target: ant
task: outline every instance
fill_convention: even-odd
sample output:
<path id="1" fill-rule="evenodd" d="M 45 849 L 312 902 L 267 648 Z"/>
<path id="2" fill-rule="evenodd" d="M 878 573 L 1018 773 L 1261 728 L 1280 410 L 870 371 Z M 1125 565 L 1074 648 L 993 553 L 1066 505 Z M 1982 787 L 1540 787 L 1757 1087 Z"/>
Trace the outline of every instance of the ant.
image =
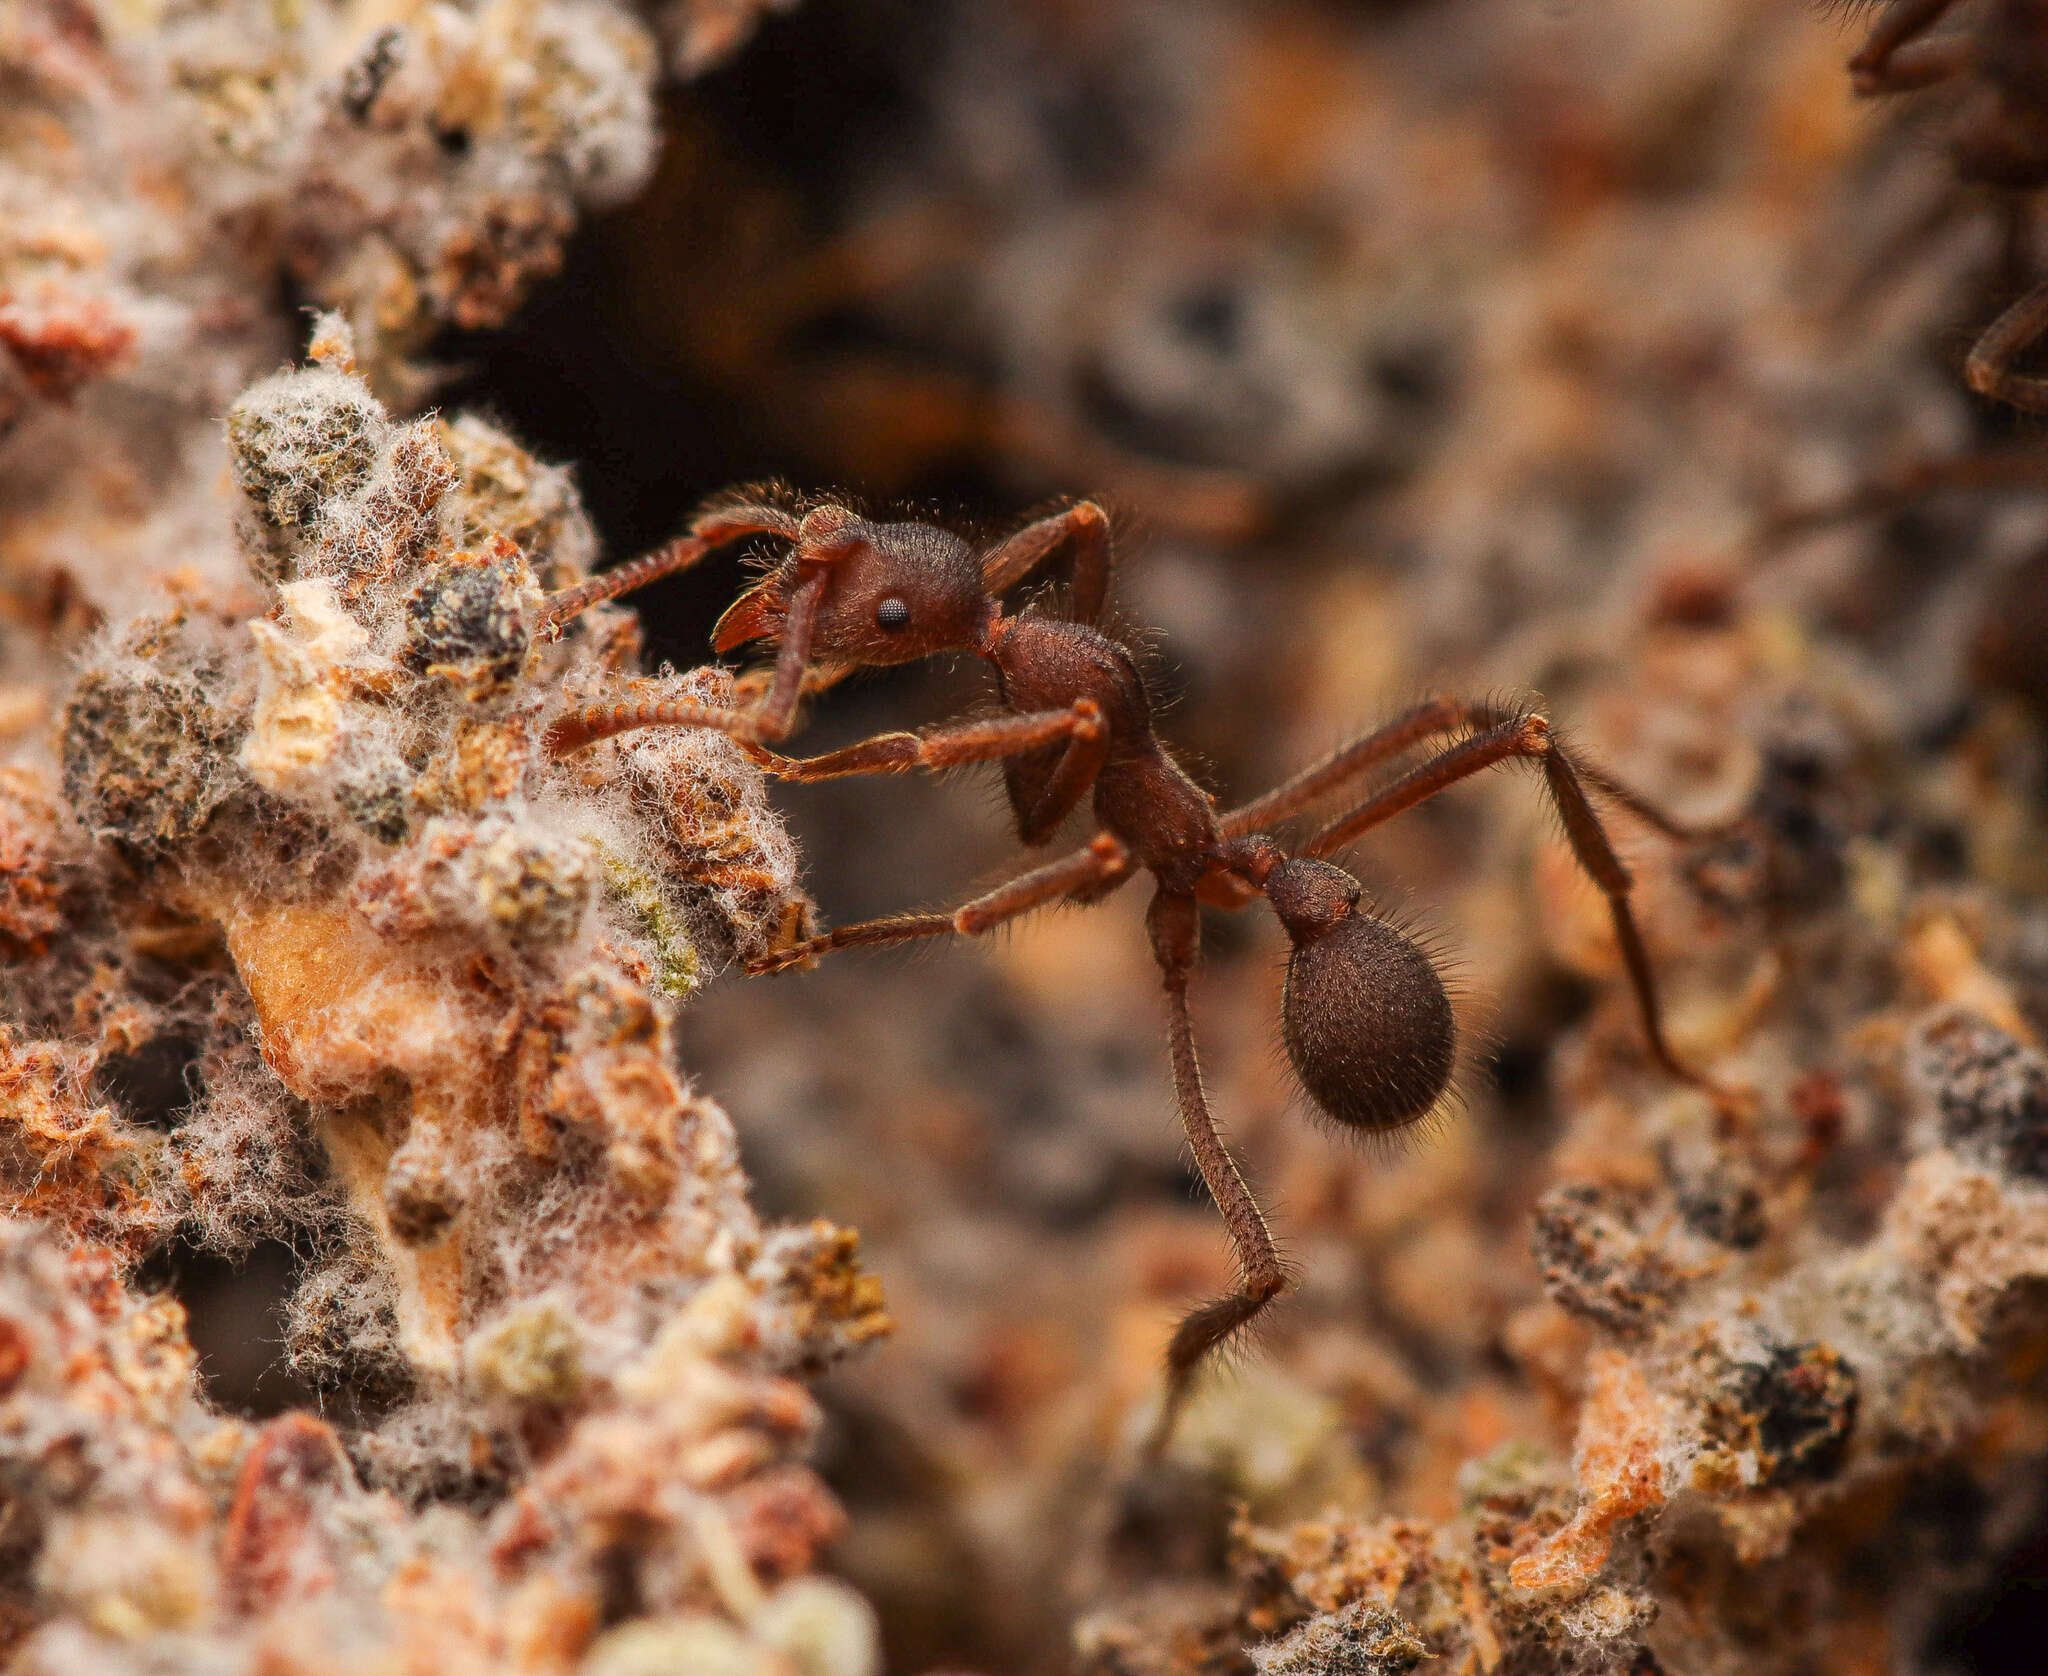
<path id="1" fill-rule="evenodd" d="M 1361 884 L 1327 860 L 1363 834 L 1457 783 L 1505 762 L 1537 766 L 1579 863 L 1604 892 L 1652 1057 L 1668 1074 L 1730 1098 L 1678 1059 L 1666 1041 L 1649 960 L 1630 907 L 1631 876 L 1608 838 L 1588 788 L 1675 840 L 1699 836 L 1569 751 L 1542 714 L 1487 703 L 1431 698 L 1253 801 L 1221 812 L 1155 735 L 1149 694 L 1131 652 L 1101 627 L 1112 567 L 1108 520 L 1098 504 L 1084 500 L 1030 524 L 982 555 L 952 532 L 921 522 L 873 522 L 836 503 L 798 515 L 769 503 L 713 504 L 678 542 L 550 598 L 543 613 L 550 628 L 747 535 L 786 541 L 788 552 L 725 613 L 713 635 L 719 652 L 759 638 L 775 646 L 775 669 L 758 707 L 727 709 L 688 701 L 592 706 L 561 715 L 545 736 L 552 758 L 633 729 L 667 724 L 719 728 L 742 742 L 771 773 L 798 781 L 1001 759 L 1019 839 L 1042 847 L 1091 792 L 1096 832 L 1083 846 L 947 912 L 911 913 L 842 927 L 751 961 L 751 974 L 778 972 L 836 950 L 985 933 L 1056 902 L 1096 903 L 1143 870 L 1155 880 L 1147 927 L 1165 991 L 1173 1083 L 1190 1150 L 1237 1249 L 1239 1285 L 1182 1319 L 1167 1349 L 1167 1392 L 1147 1451 L 1162 1451 L 1202 1361 L 1274 1302 L 1289 1278 L 1257 1203 L 1220 1136 L 1204 1092 L 1187 997 L 1199 954 L 1199 905 L 1235 909 L 1263 896 L 1292 940 L 1281 1018 L 1287 1054 L 1314 1104 L 1346 1130 L 1382 1137 L 1419 1122 L 1435 1108 L 1452 1079 L 1458 1031 L 1442 977 L 1427 950 L 1363 906 Z M 827 675 L 969 650 L 994 666 L 1005 714 L 992 720 L 874 737 L 821 757 L 790 759 L 765 749 L 791 729 L 811 658 L 827 662 Z M 1433 739 L 1440 748 L 1292 849 L 1271 834 L 1272 827 Z M 1000 596 L 1063 552 L 1071 559 L 1070 617 L 1004 610 Z"/>
<path id="2" fill-rule="evenodd" d="M 1949 136 L 1955 174 L 1963 183 L 2025 193 L 2048 185 L 2048 0 L 1987 0 L 1968 28 L 1924 39 L 1957 0 L 1891 0 L 1849 65 L 1856 93 L 1879 97 L 1951 82 L 1964 82 L 1967 96 Z M 2048 282 L 2027 291 L 1984 330 L 1966 360 L 1965 376 L 1973 391 L 2031 412 L 2048 413 L 2048 378 L 2015 373 L 2013 363 L 2048 334 Z"/>

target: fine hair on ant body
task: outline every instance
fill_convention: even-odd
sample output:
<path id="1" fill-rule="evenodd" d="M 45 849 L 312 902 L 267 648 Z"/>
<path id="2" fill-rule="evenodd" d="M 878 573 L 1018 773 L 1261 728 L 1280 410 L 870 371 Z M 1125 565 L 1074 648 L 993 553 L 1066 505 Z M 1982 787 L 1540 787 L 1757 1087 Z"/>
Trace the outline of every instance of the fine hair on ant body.
<path id="1" fill-rule="evenodd" d="M 1982 0 L 1963 27 L 1935 34 L 1935 28 L 1956 6 L 1956 0 L 1889 0 L 1849 65 L 1855 92 L 1876 98 L 1942 85 L 1955 87 L 1963 98 L 1946 138 L 1958 181 L 2018 195 L 2048 186 L 2048 0 Z M 1965 377 L 1975 392 L 2033 413 L 2048 413 L 2048 378 L 2017 373 L 2013 363 L 2048 335 L 2048 281 L 2027 291 L 1982 332 L 1966 360 Z M 1935 218 L 1945 221 L 1952 211 L 1938 206 Z M 2022 210 L 2014 198 L 2015 227 Z"/>
<path id="2" fill-rule="evenodd" d="M 1167 1390 L 1149 1448 L 1163 1449 L 1199 1366 L 1278 1297 L 1289 1280 L 1262 1213 L 1219 1134 L 1203 1086 L 1187 997 L 1199 954 L 1199 906 L 1237 909 L 1262 896 L 1292 940 L 1281 1017 L 1287 1055 L 1311 1099 L 1336 1123 L 1361 1136 L 1387 1136 L 1427 1117 L 1452 1080 L 1458 1029 L 1440 972 L 1423 947 L 1361 905 L 1361 885 L 1328 859 L 1365 833 L 1455 784 L 1504 762 L 1536 765 L 1579 864 L 1604 892 L 1652 1058 L 1670 1075 L 1722 1095 L 1668 1046 L 1648 957 L 1630 906 L 1631 879 L 1589 797 L 1589 788 L 1672 839 L 1697 835 L 1575 756 L 1536 712 L 1450 698 L 1429 699 L 1251 802 L 1220 812 L 1154 734 L 1151 701 L 1131 651 L 1101 628 L 1112 564 L 1108 522 L 1100 506 L 1084 500 L 1030 524 L 982 554 L 952 532 L 924 523 L 871 521 L 836 503 L 817 505 L 802 516 L 761 499 L 713 504 L 671 545 L 550 598 L 544 613 L 551 627 L 744 536 L 769 535 L 789 544 L 785 555 L 724 614 L 713 636 L 720 652 L 759 638 L 775 647 L 774 673 L 758 707 L 725 709 L 688 701 L 591 706 L 559 716 L 546 735 L 552 757 L 637 728 L 667 725 L 715 727 L 741 741 L 770 772 L 797 781 L 1000 760 L 1019 838 L 1041 847 L 1091 793 L 1096 832 L 1083 846 L 947 912 L 909 913 L 842 927 L 754 960 L 751 973 L 777 972 L 836 950 L 986 933 L 1044 905 L 1097 902 L 1142 870 L 1155 879 L 1147 926 L 1165 992 L 1173 1084 L 1189 1148 L 1236 1246 L 1239 1285 L 1183 1318 L 1167 1349 Z M 766 749 L 790 730 L 813 658 L 829 680 L 858 667 L 897 663 L 970 650 L 994 667 L 1004 713 L 994 719 L 871 738 L 820 757 L 789 758 Z M 1439 748 L 1291 849 L 1271 829 L 1432 740 Z M 1004 610 L 1000 596 L 1063 553 L 1071 559 L 1070 617 Z"/>

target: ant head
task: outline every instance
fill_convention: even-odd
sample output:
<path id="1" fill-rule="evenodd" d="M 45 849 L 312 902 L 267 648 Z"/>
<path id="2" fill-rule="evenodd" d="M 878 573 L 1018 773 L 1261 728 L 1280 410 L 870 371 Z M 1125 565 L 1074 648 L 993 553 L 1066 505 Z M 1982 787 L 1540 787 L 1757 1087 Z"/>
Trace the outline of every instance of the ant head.
<path id="1" fill-rule="evenodd" d="M 795 545 L 778 567 L 733 605 L 716 628 L 714 646 L 726 652 L 751 638 L 778 636 L 795 586 L 821 567 L 825 583 L 813 626 L 811 655 L 824 661 L 863 665 L 894 664 L 979 645 L 992 607 L 983 585 L 981 560 L 963 540 L 944 529 L 920 523 L 876 523 L 829 504 L 806 515 Z"/>
<path id="2" fill-rule="evenodd" d="M 1328 1116 L 1350 1128 L 1376 1133 L 1395 1131 L 1425 1117 L 1447 1089 L 1456 1060 L 1457 1026 L 1444 983 L 1429 953 L 1404 933 L 1360 908 L 1361 886 L 1346 873 L 1318 860 L 1286 860 L 1272 870 L 1265 892 L 1293 942 L 1283 1003 L 1283 1034 L 1290 1059 L 1308 1094 Z"/>

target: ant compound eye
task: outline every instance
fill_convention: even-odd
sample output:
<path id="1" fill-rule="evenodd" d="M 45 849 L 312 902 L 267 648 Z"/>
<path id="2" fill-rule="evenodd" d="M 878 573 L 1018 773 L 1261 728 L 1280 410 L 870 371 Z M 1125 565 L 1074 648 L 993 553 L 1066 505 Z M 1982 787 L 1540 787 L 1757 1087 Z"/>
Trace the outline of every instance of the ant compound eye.
<path id="1" fill-rule="evenodd" d="M 1283 1008 L 1283 1033 L 1289 1056 L 1308 1094 L 1325 1113 L 1348 1128 L 1377 1133 L 1395 1131 L 1425 1117 L 1449 1084 L 1456 1056 L 1457 1025 L 1443 982 L 1427 951 L 1392 926 L 1365 913 L 1351 913 L 1311 940 L 1298 941 L 1289 962 Z"/>
<path id="2" fill-rule="evenodd" d="M 911 610 L 907 602 L 900 597 L 890 596 L 880 602 L 876 610 L 876 623 L 883 630 L 892 632 L 907 627 L 911 618 Z"/>

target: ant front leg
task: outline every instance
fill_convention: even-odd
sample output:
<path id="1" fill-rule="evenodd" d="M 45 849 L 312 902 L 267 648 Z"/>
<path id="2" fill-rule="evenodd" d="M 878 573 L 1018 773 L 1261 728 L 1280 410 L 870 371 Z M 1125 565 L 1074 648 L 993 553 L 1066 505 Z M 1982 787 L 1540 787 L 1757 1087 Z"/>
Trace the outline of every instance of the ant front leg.
<path id="1" fill-rule="evenodd" d="M 1167 1386 L 1159 1416 L 1145 1444 L 1145 1455 L 1156 1460 L 1165 1450 L 1202 1363 L 1264 1310 L 1286 1288 L 1288 1276 L 1260 1208 L 1218 1132 L 1203 1086 L 1188 1004 L 1188 986 L 1199 957 L 1199 912 L 1194 897 L 1159 891 L 1147 914 L 1153 953 L 1161 969 L 1167 1001 L 1170 1051 L 1177 1105 L 1192 1155 L 1234 1243 L 1240 1270 L 1237 1290 L 1195 1308 L 1179 1322 L 1166 1353 Z"/>
<path id="2" fill-rule="evenodd" d="M 750 534 L 770 534 L 792 542 L 794 547 L 775 574 L 748 591 L 720 621 L 716 643 L 720 651 L 771 626 L 778 651 L 766 694 L 757 708 L 745 713 L 692 705 L 668 718 L 678 724 L 717 728 L 751 745 L 779 741 L 791 732 L 803 693 L 819 608 L 833 565 L 865 545 L 848 527 L 858 522 L 846 508 L 830 504 L 814 508 L 800 520 L 776 507 L 738 503 L 700 513 L 687 537 L 547 600 L 543 624 L 551 632 L 581 611 L 691 565 L 711 549 Z M 555 756 L 633 725 L 653 725 L 652 721 L 609 726 L 605 709 L 594 709 L 563 720 L 550 732 L 549 749 Z"/>
<path id="3" fill-rule="evenodd" d="M 906 914 L 847 926 L 755 959 L 747 965 L 748 975 L 768 975 L 809 962 L 825 954 L 853 947 L 884 947 L 937 936 L 979 936 L 1038 908 L 1079 894 L 1096 901 L 1130 876 L 1128 848 L 1110 834 L 1101 833 L 1080 851 L 1021 876 L 947 913 Z"/>
<path id="4" fill-rule="evenodd" d="M 1746 1111 L 1751 1100 L 1683 1064 L 1668 1044 L 1650 961 L 1631 907 L 1632 876 L 1615 851 L 1585 791 L 1586 780 L 1667 835 L 1689 837 L 1694 831 L 1604 775 L 1577 767 L 1543 716 L 1527 715 L 1507 719 L 1442 752 L 1402 776 L 1357 809 L 1318 833 L 1302 853 L 1312 858 L 1328 857 L 1367 832 L 1453 785 L 1506 761 L 1523 760 L 1539 763 L 1577 862 L 1605 895 L 1614 931 L 1653 1058 L 1668 1074 L 1711 1095 L 1725 1111 Z"/>
<path id="5" fill-rule="evenodd" d="M 1080 622 L 1098 623 L 1108 600 L 1112 561 L 1108 519 L 1102 508 L 1094 501 L 1081 501 L 1058 513 L 1037 520 L 1005 539 L 983 561 L 983 587 L 990 596 L 1000 595 L 1045 564 L 1060 549 L 1070 546 L 1074 554 L 1070 582 L 1073 613 Z"/>
<path id="6" fill-rule="evenodd" d="M 688 533 L 648 553 L 547 597 L 542 607 L 542 628 L 551 635 L 559 635 L 562 626 L 587 610 L 690 567 L 712 550 L 751 535 L 768 535 L 791 541 L 798 540 L 801 525 L 795 516 L 777 507 L 742 503 L 707 510 L 693 519 Z"/>

